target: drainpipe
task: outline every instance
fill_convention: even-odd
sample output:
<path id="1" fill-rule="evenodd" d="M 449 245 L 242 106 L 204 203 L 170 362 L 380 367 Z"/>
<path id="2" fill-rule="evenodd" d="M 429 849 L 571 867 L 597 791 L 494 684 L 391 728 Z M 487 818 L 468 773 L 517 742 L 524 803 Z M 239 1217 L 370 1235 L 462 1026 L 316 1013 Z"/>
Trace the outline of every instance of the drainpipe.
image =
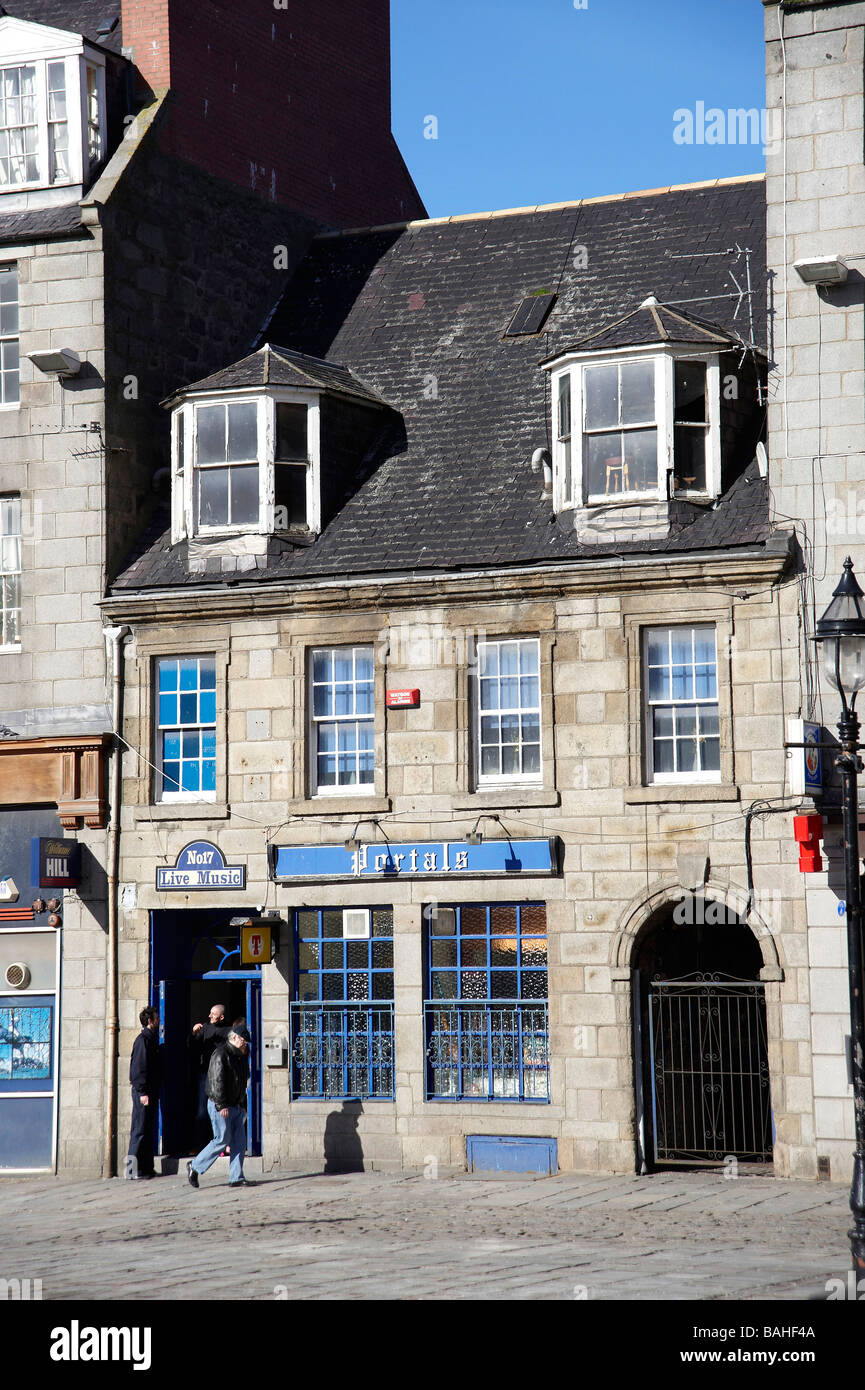
<path id="1" fill-rule="evenodd" d="M 110 661 L 112 676 L 112 729 L 115 736 L 112 749 L 109 789 L 109 823 L 107 852 L 107 915 L 108 935 L 107 952 L 106 1045 L 105 1068 L 106 1112 L 105 1147 L 103 1169 L 106 1178 L 116 1176 L 114 1137 L 116 1117 L 116 1066 L 119 1025 L 118 1008 L 118 876 L 122 746 L 120 742 L 122 710 L 122 642 L 131 632 L 127 625 L 102 628 L 107 650 L 111 652 Z"/>

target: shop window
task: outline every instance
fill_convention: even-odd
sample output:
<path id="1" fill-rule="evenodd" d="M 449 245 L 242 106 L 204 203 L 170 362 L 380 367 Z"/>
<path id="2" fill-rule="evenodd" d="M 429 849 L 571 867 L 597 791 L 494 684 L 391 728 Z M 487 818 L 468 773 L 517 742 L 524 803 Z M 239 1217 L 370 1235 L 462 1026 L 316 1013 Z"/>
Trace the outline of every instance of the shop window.
<path id="1" fill-rule="evenodd" d="M 535 784 L 541 782 L 541 721 L 539 668 L 541 647 L 537 638 L 479 641 L 477 651 L 477 669 L 475 685 L 475 753 L 476 779 L 479 787 L 513 782 Z"/>
<path id="2" fill-rule="evenodd" d="M 655 783 L 693 781 L 720 781 L 720 745 L 716 637 L 714 625 L 648 628 L 644 633 L 644 672 L 646 743 L 649 781 Z"/>
<path id="3" fill-rule="evenodd" d="M 19 297 L 17 264 L 0 264 L 0 406 L 17 406 L 20 398 L 19 387 L 19 326 L 18 319 Z"/>
<path id="4" fill-rule="evenodd" d="M 295 912 L 295 1001 L 291 1006 L 292 1058 L 292 1099 L 392 1099 L 394 1094 L 393 975 L 393 908 L 343 908 L 305 909 Z"/>
<path id="5" fill-rule="evenodd" d="M 214 656 L 195 657 L 159 659 L 157 665 L 157 791 L 159 800 L 216 800 L 216 677 Z"/>
<path id="6" fill-rule="evenodd" d="M 425 914 L 428 996 L 424 1004 L 427 1054 L 427 1098 L 433 1100 L 480 1100 L 549 1101 L 549 1067 L 547 937 L 545 904 L 436 906 Z"/>
<path id="7" fill-rule="evenodd" d="M 0 648 L 17 648 L 20 642 L 21 598 L 21 503 L 18 497 L 0 497 L 0 600 L 2 607 L 0 614 Z"/>
<path id="8" fill-rule="evenodd" d="M 312 650 L 310 664 L 310 723 L 312 794 L 319 795 L 362 793 L 374 786 L 374 668 L 373 647 L 328 648 Z"/>

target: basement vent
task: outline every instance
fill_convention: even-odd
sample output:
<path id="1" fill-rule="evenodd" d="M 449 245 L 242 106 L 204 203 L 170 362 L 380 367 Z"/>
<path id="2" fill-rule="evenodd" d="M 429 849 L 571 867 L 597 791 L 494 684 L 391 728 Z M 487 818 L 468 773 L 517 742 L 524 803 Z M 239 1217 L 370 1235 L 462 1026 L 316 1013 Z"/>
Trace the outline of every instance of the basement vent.
<path id="1" fill-rule="evenodd" d="M 505 333 L 505 337 L 511 337 L 537 334 L 543 326 L 557 298 L 556 293 L 538 292 L 523 299 Z"/>
<path id="2" fill-rule="evenodd" d="M 343 914 L 343 938 L 347 940 L 368 940 L 370 936 L 370 911 L 365 909 L 344 909 Z"/>
<path id="3" fill-rule="evenodd" d="M 5 979 L 6 983 L 10 988 L 19 989 L 24 989 L 29 985 L 31 977 L 30 971 L 26 964 L 17 962 L 9 965 L 5 971 Z"/>

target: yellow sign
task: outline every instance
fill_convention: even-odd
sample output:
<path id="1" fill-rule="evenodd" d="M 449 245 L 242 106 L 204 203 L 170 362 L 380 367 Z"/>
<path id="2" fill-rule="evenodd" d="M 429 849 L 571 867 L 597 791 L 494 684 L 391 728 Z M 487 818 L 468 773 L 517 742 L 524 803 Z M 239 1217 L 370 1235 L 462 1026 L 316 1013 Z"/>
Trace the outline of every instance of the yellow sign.
<path id="1" fill-rule="evenodd" d="M 266 964 L 271 962 L 272 956 L 272 927 L 257 922 L 253 924 L 241 926 L 241 964 Z"/>

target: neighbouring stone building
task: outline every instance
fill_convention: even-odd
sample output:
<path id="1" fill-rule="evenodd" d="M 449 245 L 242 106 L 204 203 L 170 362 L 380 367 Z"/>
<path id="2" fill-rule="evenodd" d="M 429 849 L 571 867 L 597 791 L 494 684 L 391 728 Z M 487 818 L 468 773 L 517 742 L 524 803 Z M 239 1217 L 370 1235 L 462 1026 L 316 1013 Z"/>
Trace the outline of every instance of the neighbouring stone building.
<path id="1" fill-rule="evenodd" d="M 770 518 L 761 440 L 765 413 L 764 181 L 758 176 L 547 207 L 317 235 L 253 352 L 200 379 L 177 379 L 161 436 L 172 441 L 172 498 L 114 582 L 104 612 L 133 631 L 126 653 L 121 876 L 123 998 L 161 1001 L 174 1085 L 163 1107 L 167 1154 L 190 1151 L 184 1038 L 214 996 L 250 1020 L 256 1040 L 249 1141 L 266 1165 L 464 1165 L 625 1171 L 673 1162 L 774 1161 L 777 1173 L 815 1176 L 808 942 L 795 840 L 787 818 L 764 813 L 803 801 L 786 794 L 785 719 L 798 693 L 798 589 L 793 529 Z M 730 271 L 754 288 L 743 306 Z"/>
<path id="2" fill-rule="evenodd" d="M 168 487 L 160 399 L 179 381 L 203 374 L 247 350 L 271 312 L 281 284 L 317 229 L 424 212 L 390 134 L 389 7 L 383 0 L 359 9 L 346 0 L 286 9 L 258 0 L 240 6 L 205 0 L 12 0 L 0 10 L 0 546 L 2 550 L 0 672 L 0 877 L 14 882 L 0 908 L 0 1027 L 5 1035 L 0 1066 L 0 1168 L 111 1172 L 118 1004 L 126 1054 L 139 1003 L 117 1000 L 116 839 L 109 771 L 119 683 L 112 658 L 125 633 L 106 631 L 97 604 Z M 30 869 L 33 838 L 55 854 L 80 845 L 79 887 L 63 890 L 61 875 Z"/>
<path id="3" fill-rule="evenodd" d="M 816 621 L 827 607 L 848 554 L 861 578 L 865 564 L 865 375 L 862 271 L 865 266 L 865 190 L 863 52 L 865 5 L 844 0 L 815 3 L 766 3 L 767 109 L 775 115 L 767 160 L 768 269 L 773 283 L 772 351 L 775 367 L 770 379 L 768 445 L 772 514 L 780 524 L 796 526 L 799 586 L 798 683 L 787 695 L 786 712 L 825 727 L 824 737 L 834 738 L 840 710 L 837 694 L 826 686 L 813 640 Z M 823 872 L 805 876 L 808 927 L 807 990 L 811 1017 L 802 1016 L 803 1038 L 810 1037 L 813 1073 L 802 1099 L 813 1105 L 815 1151 L 833 1176 L 849 1180 L 854 1133 L 852 1095 L 847 1059 L 850 1011 L 838 789 L 828 765 L 824 812 L 826 862 Z M 813 283 L 814 261 L 841 257 L 849 268 L 845 282 L 833 285 Z"/>

